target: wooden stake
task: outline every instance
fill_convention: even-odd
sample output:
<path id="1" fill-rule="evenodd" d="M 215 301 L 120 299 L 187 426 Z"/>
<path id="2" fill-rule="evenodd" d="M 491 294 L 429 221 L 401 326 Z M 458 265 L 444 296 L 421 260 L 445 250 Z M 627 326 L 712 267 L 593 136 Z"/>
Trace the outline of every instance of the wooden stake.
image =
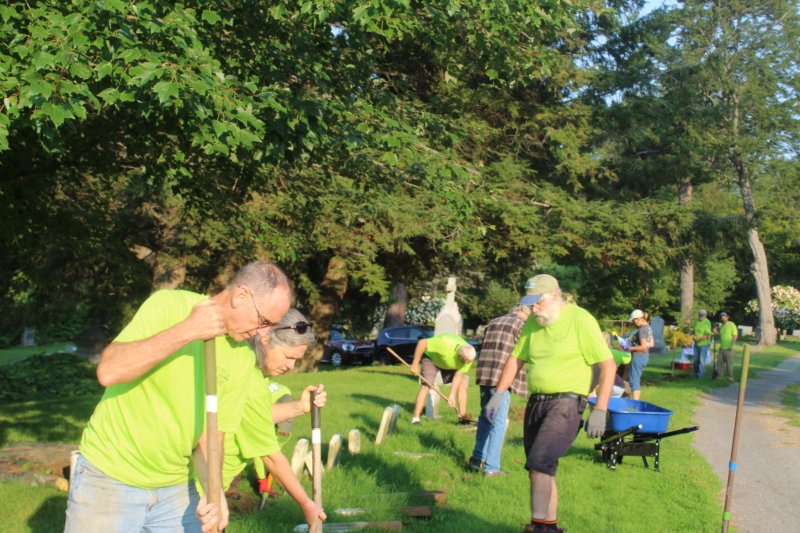
<path id="1" fill-rule="evenodd" d="M 332 469 L 339 464 L 342 441 L 342 434 L 334 434 L 329 444 L 326 468 L 328 470 Z"/>
<path id="2" fill-rule="evenodd" d="M 389 432 L 394 411 L 392 407 L 386 407 L 383 413 L 377 434 L 376 435 L 375 444 L 380 445 L 385 439 Z"/>
<path id="3" fill-rule="evenodd" d="M 321 432 L 321 416 L 320 409 L 315 404 L 316 391 L 312 391 L 311 395 L 312 413 L 311 411 L 312 433 L 312 442 L 313 464 L 312 478 L 313 498 L 319 507 L 323 507 L 322 490 L 322 473 Z M 314 524 L 310 524 L 310 529 L 311 533 L 322 533 L 322 520 L 316 519 Z"/>
<path id="4" fill-rule="evenodd" d="M 217 406 L 216 365 L 215 338 L 204 341 L 204 357 L 207 425 L 206 429 L 207 443 L 206 447 L 208 468 L 207 493 L 207 501 L 215 506 L 218 513 L 221 513 L 221 469 L 222 465 L 219 439 L 218 434 Z M 219 531 L 214 526 L 212 533 Z"/>
<path id="5" fill-rule="evenodd" d="M 743 349 L 743 360 L 740 381 L 740 386 L 736 413 L 735 418 L 734 429 L 730 459 L 722 526 L 722 532 L 727 533 L 730 519 L 730 508 L 732 504 L 734 476 L 737 466 L 736 462 L 740 430 L 740 425 L 744 407 L 746 388 L 749 370 L 750 354 L 750 345 L 745 345 Z"/>
<path id="6" fill-rule="evenodd" d="M 303 468 L 308 450 L 309 443 L 308 439 L 300 438 L 295 445 L 291 461 L 291 469 L 298 478 L 303 474 Z"/>

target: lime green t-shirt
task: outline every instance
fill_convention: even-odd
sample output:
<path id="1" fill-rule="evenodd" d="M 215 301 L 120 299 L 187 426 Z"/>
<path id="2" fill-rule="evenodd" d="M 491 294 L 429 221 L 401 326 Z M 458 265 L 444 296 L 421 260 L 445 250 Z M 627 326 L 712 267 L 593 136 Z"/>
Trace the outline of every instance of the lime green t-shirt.
<path id="1" fill-rule="evenodd" d="M 189 481 L 191 453 L 205 429 L 205 393 L 203 341 L 195 341 L 184 346 L 142 376 L 130 382 L 107 387 L 83 433 L 80 448 L 82 455 L 109 476 L 131 486 L 148 489 L 175 485 Z M 217 370 L 218 421 L 219 431 L 230 432 L 238 429 L 246 398 L 245 384 L 255 365 L 254 353 L 246 342 L 236 343 L 226 336 L 215 339 Z M 187 291 L 162 290 L 153 294 L 144 302 L 132 320 L 116 338 L 114 342 L 130 342 L 145 339 L 169 328 L 187 318 L 195 305 L 208 297 Z"/>
<path id="2" fill-rule="evenodd" d="M 543 393 L 548 394 L 570 392 L 586 395 L 589 391 L 592 377 L 591 365 L 611 358 L 612 354 L 605 341 L 596 319 L 587 311 L 575 305 L 569 304 L 563 308 L 557 321 L 549 326 L 540 326 L 532 314 L 523 327 L 519 340 L 511 355 L 528 363 L 528 388 L 530 393 Z"/>
<path id="3" fill-rule="evenodd" d="M 281 451 L 272 417 L 272 394 L 269 388 L 269 380 L 265 378 L 260 370 L 254 368 L 247 386 L 248 392 L 248 397 L 239 429 L 234 433 L 225 435 L 222 474 L 223 486 L 227 488 L 235 476 L 239 474 L 250 459 L 254 459 L 257 463 L 261 462 L 261 457 L 272 455 Z"/>
<path id="4" fill-rule="evenodd" d="M 729 321 L 720 326 L 719 333 L 720 331 L 720 349 L 727 349 L 734 343 L 734 338 L 738 335 L 738 331 L 736 326 L 733 322 Z"/>
<path id="5" fill-rule="evenodd" d="M 694 335 L 695 339 L 697 339 L 706 335 L 710 335 L 712 331 L 712 326 L 710 321 L 706 317 L 706 319 L 695 321 L 694 326 Z M 700 341 L 695 340 L 695 341 L 696 345 L 701 346 L 710 344 L 711 340 L 710 336 L 704 340 Z"/>
<path id="6" fill-rule="evenodd" d="M 618 366 L 624 364 L 630 364 L 632 355 L 631 352 L 626 351 L 618 350 L 611 348 L 610 350 L 615 362 Z"/>
<path id="7" fill-rule="evenodd" d="M 470 368 L 474 361 L 469 363 L 463 363 L 458 355 L 458 351 L 461 346 L 469 344 L 466 340 L 456 335 L 450 334 L 441 334 L 427 339 L 427 345 L 425 353 L 433 362 L 436 367 L 445 370 L 455 370 L 465 374 L 469 372 Z"/>

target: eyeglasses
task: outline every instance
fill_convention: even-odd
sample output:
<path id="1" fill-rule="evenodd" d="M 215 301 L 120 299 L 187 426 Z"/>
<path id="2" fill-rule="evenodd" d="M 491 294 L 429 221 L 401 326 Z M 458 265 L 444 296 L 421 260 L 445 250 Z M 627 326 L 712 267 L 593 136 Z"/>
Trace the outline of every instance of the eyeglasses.
<path id="1" fill-rule="evenodd" d="M 311 323 L 301 321 L 294 324 L 295 325 L 287 326 L 283 326 L 275 328 L 272 328 L 272 331 L 275 331 L 287 329 L 293 329 L 296 333 L 301 335 L 306 333 L 307 330 L 312 327 Z"/>
<path id="2" fill-rule="evenodd" d="M 260 312 L 253 297 L 252 293 L 249 288 L 245 287 L 247 291 L 250 296 L 251 300 L 252 301 L 257 314 L 258 323 L 260 328 L 267 327 L 273 327 L 279 324 L 276 322 L 272 322 L 265 318 Z"/>

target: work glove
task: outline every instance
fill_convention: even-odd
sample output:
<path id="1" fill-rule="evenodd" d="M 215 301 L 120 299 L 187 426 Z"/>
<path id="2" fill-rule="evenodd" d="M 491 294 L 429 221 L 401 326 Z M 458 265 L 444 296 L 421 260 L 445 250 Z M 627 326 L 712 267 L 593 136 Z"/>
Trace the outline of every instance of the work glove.
<path id="1" fill-rule="evenodd" d="M 604 434 L 606 427 L 606 417 L 607 411 L 602 409 L 594 408 L 593 407 L 587 420 L 586 426 L 587 436 L 590 438 L 595 438 L 600 437 Z"/>
<path id="2" fill-rule="evenodd" d="M 492 425 L 496 416 L 501 406 L 503 397 L 501 393 L 494 392 L 485 407 L 485 416 L 487 420 Z"/>

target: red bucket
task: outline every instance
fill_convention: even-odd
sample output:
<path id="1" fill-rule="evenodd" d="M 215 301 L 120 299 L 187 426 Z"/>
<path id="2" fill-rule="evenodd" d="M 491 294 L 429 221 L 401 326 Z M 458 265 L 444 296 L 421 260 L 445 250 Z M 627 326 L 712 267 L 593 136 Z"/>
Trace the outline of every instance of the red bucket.
<path id="1" fill-rule="evenodd" d="M 681 370 L 690 370 L 691 368 L 692 363 L 690 362 L 684 362 L 676 360 L 672 362 L 672 369 Z"/>

